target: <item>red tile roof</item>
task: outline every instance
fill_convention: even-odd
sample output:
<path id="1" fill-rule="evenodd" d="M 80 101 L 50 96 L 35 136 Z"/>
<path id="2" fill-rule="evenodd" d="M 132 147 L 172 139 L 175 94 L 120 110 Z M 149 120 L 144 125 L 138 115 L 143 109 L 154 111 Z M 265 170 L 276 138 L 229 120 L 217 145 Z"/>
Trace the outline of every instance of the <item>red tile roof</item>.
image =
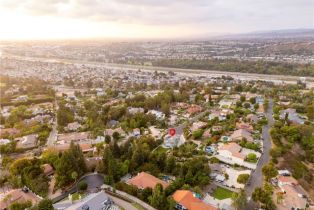
<path id="1" fill-rule="evenodd" d="M 154 189 L 155 187 L 158 183 L 162 185 L 164 189 L 168 187 L 169 185 L 170 184 L 157 178 L 147 173 L 143 172 L 141 172 L 136 176 L 131 179 L 127 182 L 128 184 L 136 186 L 136 187 L 141 189 L 150 188 Z"/>
<path id="2" fill-rule="evenodd" d="M 177 190 L 172 196 L 174 200 L 178 203 L 182 205 L 189 210 L 218 210 L 218 208 L 212 206 L 205 203 L 199 199 L 195 197 L 194 197 L 192 192 L 187 190 Z"/>

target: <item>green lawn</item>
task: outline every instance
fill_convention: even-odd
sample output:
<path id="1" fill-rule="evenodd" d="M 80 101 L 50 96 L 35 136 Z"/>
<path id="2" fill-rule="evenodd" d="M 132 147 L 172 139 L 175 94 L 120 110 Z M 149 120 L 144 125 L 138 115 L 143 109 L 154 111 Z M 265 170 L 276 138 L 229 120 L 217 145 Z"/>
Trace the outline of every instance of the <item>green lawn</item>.
<path id="1" fill-rule="evenodd" d="M 226 199 L 227 198 L 231 198 L 233 194 L 233 192 L 229 190 L 219 187 L 217 187 L 212 196 L 217 199 L 220 200 Z"/>
<path id="2" fill-rule="evenodd" d="M 84 196 L 84 194 L 76 192 L 77 193 L 72 194 L 72 199 L 73 201 L 78 200 L 79 200 L 79 198 L 80 194 L 82 199 Z"/>

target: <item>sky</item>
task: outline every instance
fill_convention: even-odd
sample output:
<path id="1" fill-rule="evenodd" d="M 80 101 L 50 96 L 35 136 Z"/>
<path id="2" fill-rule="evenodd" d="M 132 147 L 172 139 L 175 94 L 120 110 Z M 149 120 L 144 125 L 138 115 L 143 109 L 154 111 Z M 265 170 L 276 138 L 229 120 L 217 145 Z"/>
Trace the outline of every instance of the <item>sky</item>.
<path id="1" fill-rule="evenodd" d="M 217 35 L 258 31 L 303 28 L 314 28 L 314 0 L 309 0 L 0 0 L 0 40 L 48 39 L 80 39 L 97 38 L 120 39 L 169 39 L 192 38 L 204 38 Z"/>

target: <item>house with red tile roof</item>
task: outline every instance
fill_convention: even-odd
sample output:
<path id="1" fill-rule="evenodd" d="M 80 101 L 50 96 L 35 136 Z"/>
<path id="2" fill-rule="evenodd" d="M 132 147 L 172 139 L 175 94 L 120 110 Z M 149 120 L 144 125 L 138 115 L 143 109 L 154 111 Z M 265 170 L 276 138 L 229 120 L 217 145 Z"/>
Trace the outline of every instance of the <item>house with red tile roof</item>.
<path id="1" fill-rule="evenodd" d="M 166 182 L 157 178 L 154 176 L 145 172 L 140 172 L 142 173 L 139 173 L 134 177 L 127 181 L 127 184 L 132 185 L 140 189 L 150 188 L 154 189 L 157 184 L 161 184 L 165 190 L 169 185 L 170 184 Z"/>
<path id="2" fill-rule="evenodd" d="M 282 176 L 281 174 L 278 178 L 278 184 L 280 187 L 286 185 L 298 185 L 298 181 L 294 178 L 291 176 Z"/>
<path id="3" fill-rule="evenodd" d="M 183 210 L 218 210 L 218 208 L 205 203 L 201 200 L 200 199 L 195 197 L 191 191 L 187 190 L 177 190 L 172 196 L 174 200 L 177 204 L 176 205 L 176 209 Z"/>
<path id="4" fill-rule="evenodd" d="M 236 124 L 236 128 L 239 129 L 243 129 L 248 131 L 249 132 L 253 132 L 253 126 L 247 123 L 241 122 L 237 122 Z"/>
<path id="5" fill-rule="evenodd" d="M 191 115 L 193 115 L 194 114 L 202 111 L 202 107 L 198 105 L 193 104 L 193 105 L 190 106 L 187 110 L 187 112 Z"/>

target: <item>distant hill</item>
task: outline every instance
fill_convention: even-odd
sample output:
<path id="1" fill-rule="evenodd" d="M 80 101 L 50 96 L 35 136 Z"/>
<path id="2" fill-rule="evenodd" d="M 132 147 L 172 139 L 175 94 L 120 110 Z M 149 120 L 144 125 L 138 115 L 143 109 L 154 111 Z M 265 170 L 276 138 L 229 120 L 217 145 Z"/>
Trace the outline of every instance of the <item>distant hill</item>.
<path id="1" fill-rule="evenodd" d="M 314 29 L 285 29 L 281 30 L 261 31 L 249 32 L 251 33 L 237 34 L 233 34 L 221 36 L 220 38 L 231 39 L 262 39 L 281 38 L 313 38 L 314 36 Z"/>

